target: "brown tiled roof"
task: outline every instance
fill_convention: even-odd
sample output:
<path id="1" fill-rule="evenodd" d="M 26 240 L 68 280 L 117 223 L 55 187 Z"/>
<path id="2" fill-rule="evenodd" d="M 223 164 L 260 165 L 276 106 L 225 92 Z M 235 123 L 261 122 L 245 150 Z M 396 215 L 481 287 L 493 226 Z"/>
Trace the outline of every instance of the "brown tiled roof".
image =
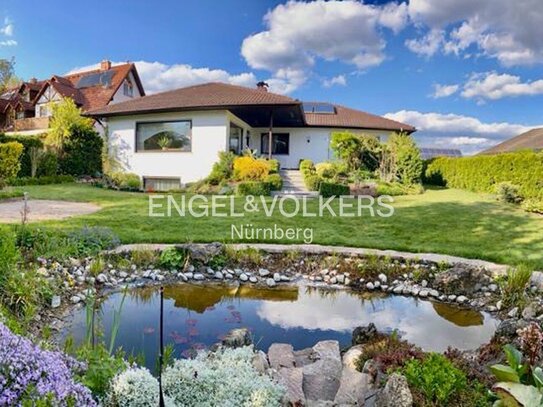
<path id="1" fill-rule="evenodd" d="M 507 152 L 511 152 L 524 149 L 543 150 L 543 128 L 535 128 L 494 146 L 480 153 L 481 154 L 494 154 Z"/>
<path id="2" fill-rule="evenodd" d="M 212 82 L 159 93 L 108 106 L 101 109 L 92 110 L 87 113 L 93 116 L 107 116 L 127 114 L 185 110 L 201 108 L 225 108 L 239 106 L 262 105 L 297 105 L 300 101 L 288 97 L 261 90 L 253 89 L 224 83 Z"/>
<path id="3" fill-rule="evenodd" d="M 112 66 L 108 71 L 113 72 L 110 83 L 106 86 L 100 84 L 83 88 L 77 88 L 77 84 L 82 77 L 96 73 L 105 72 L 98 69 L 90 70 L 62 76 L 54 75 L 47 83 L 51 84 L 55 89 L 59 93 L 63 96 L 69 96 L 85 111 L 106 107 L 131 71 L 135 79 L 134 86 L 137 86 L 141 94 L 144 95 L 144 90 L 134 65 L 130 63 Z M 37 99 L 46 88 L 44 85 L 37 97 Z"/>
<path id="4" fill-rule="evenodd" d="M 306 121 L 309 126 L 322 127 L 349 128 L 359 128 L 398 131 L 413 132 L 416 130 L 413 126 L 368 113 L 338 105 L 333 105 L 335 109 L 335 114 L 329 113 L 315 113 L 305 112 Z"/>

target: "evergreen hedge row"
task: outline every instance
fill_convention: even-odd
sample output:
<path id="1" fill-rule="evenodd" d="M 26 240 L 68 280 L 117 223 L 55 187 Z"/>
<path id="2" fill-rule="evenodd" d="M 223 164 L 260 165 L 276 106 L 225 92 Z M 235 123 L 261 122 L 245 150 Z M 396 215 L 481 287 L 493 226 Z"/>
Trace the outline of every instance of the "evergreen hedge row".
<path id="1" fill-rule="evenodd" d="M 22 177 L 27 177 L 31 176 L 31 167 L 30 148 L 35 147 L 39 149 L 43 148 L 43 143 L 39 136 L 18 136 L 16 135 L 10 136 L 0 133 L 0 143 L 17 142 L 23 145 L 23 152 L 20 159 L 21 165 L 17 176 Z"/>
<path id="2" fill-rule="evenodd" d="M 425 179 L 434 184 L 480 192 L 492 193 L 496 192 L 496 185 L 502 182 L 509 182 L 519 187 L 519 192 L 523 198 L 532 198 L 543 199 L 543 152 L 521 151 L 522 152 L 506 153 L 494 155 L 482 155 L 470 157 L 454 158 L 441 157 L 436 159 L 428 164 Z"/>

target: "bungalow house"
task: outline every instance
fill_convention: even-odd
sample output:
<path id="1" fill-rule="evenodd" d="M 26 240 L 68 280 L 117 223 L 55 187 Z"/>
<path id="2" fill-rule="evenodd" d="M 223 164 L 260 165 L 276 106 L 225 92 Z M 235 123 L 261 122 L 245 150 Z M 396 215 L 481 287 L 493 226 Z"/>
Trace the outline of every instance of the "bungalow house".
<path id="1" fill-rule="evenodd" d="M 536 151 L 543 150 L 543 128 L 535 128 L 526 132 L 507 140 L 479 153 L 480 154 L 496 154 L 521 150 L 532 150 Z"/>
<path id="2" fill-rule="evenodd" d="M 60 101 L 64 98 L 69 97 L 84 111 L 100 108 L 112 104 L 146 95 L 134 64 L 129 63 L 113 66 L 110 61 L 103 60 L 99 68 L 61 76 L 55 75 L 48 80 L 38 81 L 34 79 L 26 82 L 0 96 L 0 129 L 9 133 L 26 134 L 36 134 L 43 133 L 48 127 L 52 104 Z"/>
<path id="3" fill-rule="evenodd" d="M 87 114 L 107 126 L 109 146 L 126 171 L 135 173 L 143 178 L 145 186 L 155 189 L 173 189 L 182 184 L 205 178 L 209 173 L 220 152 L 229 150 L 239 154 L 245 149 L 256 150 L 257 154 L 279 160 L 281 167 L 285 169 L 298 168 L 300 160 L 307 159 L 320 162 L 333 158 L 329 146 L 332 132 L 346 130 L 361 134 L 369 134 L 383 139 L 393 132 L 403 131 L 410 133 L 416 130 L 412 126 L 339 105 L 317 102 L 306 103 L 289 97 L 268 92 L 266 83 L 259 83 L 255 89 L 222 83 L 206 83 L 152 95 L 91 110 Z"/>

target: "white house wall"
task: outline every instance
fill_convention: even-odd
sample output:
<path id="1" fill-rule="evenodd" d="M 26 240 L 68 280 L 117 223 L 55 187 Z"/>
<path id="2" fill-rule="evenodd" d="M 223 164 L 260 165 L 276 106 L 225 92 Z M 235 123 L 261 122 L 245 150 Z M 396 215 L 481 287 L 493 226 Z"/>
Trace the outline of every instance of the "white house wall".
<path id="1" fill-rule="evenodd" d="M 130 72 L 128 76 L 129 79 L 133 86 L 133 95 L 132 97 L 124 95 L 124 83 L 125 79 L 116 92 L 109 104 L 113 104 L 133 99 L 137 98 L 141 96 L 140 92 L 135 80 L 132 72 Z"/>
<path id="2" fill-rule="evenodd" d="M 273 133 L 289 133 L 289 155 L 273 155 L 272 157 L 280 161 L 281 168 L 291 169 L 298 168 L 300 160 L 305 159 L 309 159 L 316 163 L 334 159 L 333 153 L 330 149 L 330 141 L 332 132 L 344 131 L 348 131 L 356 134 L 373 135 L 385 141 L 391 132 L 386 131 L 366 130 L 352 130 L 310 127 L 304 128 L 273 128 Z M 251 136 L 249 148 L 253 150 L 257 149 L 257 154 L 261 154 L 261 133 L 268 133 L 269 128 L 256 128 L 251 130 Z"/>
<path id="3" fill-rule="evenodd" d="M 227 133 L 229 118 L 227 111 L 211 111 L 209 112 L 192 112 L 137 115 L 109 118 L 107 122 L 110 152 L 115 154 L 125 171 L 135 173 L 142 177 L 179 177 L 182 183 L 193 182 L 206 177 L 210 173 L 213 163 L 217 162 L 218 152 L 227 150 L 228 140 Z M 186 152 L 148 152 L 136 152 L 136 122 L 168 121 L 169 120 L 192 120 L 192 152 Z"/>

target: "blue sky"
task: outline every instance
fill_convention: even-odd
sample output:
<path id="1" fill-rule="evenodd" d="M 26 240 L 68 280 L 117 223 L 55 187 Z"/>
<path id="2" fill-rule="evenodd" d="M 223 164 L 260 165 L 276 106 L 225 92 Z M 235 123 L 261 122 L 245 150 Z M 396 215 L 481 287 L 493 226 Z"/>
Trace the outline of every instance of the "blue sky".
<path id="1" fill-rule="evenodd" d="M 543 38 L 543 9 L 537 0 L 412 0 L 403 3 L 382 1 L 362 2 L 294 2 L 239 0 L 160 1 L 160 6 L 148 1 L 113 1 L 73 2 L 51 0 L 47 2 L 0 0 L 0 57 L 16 57 L 16 73 L 25 79 L 32 77 L 43 78 L 93 64 L 105 58 L 117 62 L 136 61 L 146 89 L 151 93 L 215 79 L 252 87 L 259 80 L 267 80 L 274 91 L 304 100 L 330 101 L 404 121 L 421 129 L 415 135 L 422 146 L 459 147 L 466 153 L 472 153 L 533 127 L 543 125 L 543 42 L 537 39 Z"/>

